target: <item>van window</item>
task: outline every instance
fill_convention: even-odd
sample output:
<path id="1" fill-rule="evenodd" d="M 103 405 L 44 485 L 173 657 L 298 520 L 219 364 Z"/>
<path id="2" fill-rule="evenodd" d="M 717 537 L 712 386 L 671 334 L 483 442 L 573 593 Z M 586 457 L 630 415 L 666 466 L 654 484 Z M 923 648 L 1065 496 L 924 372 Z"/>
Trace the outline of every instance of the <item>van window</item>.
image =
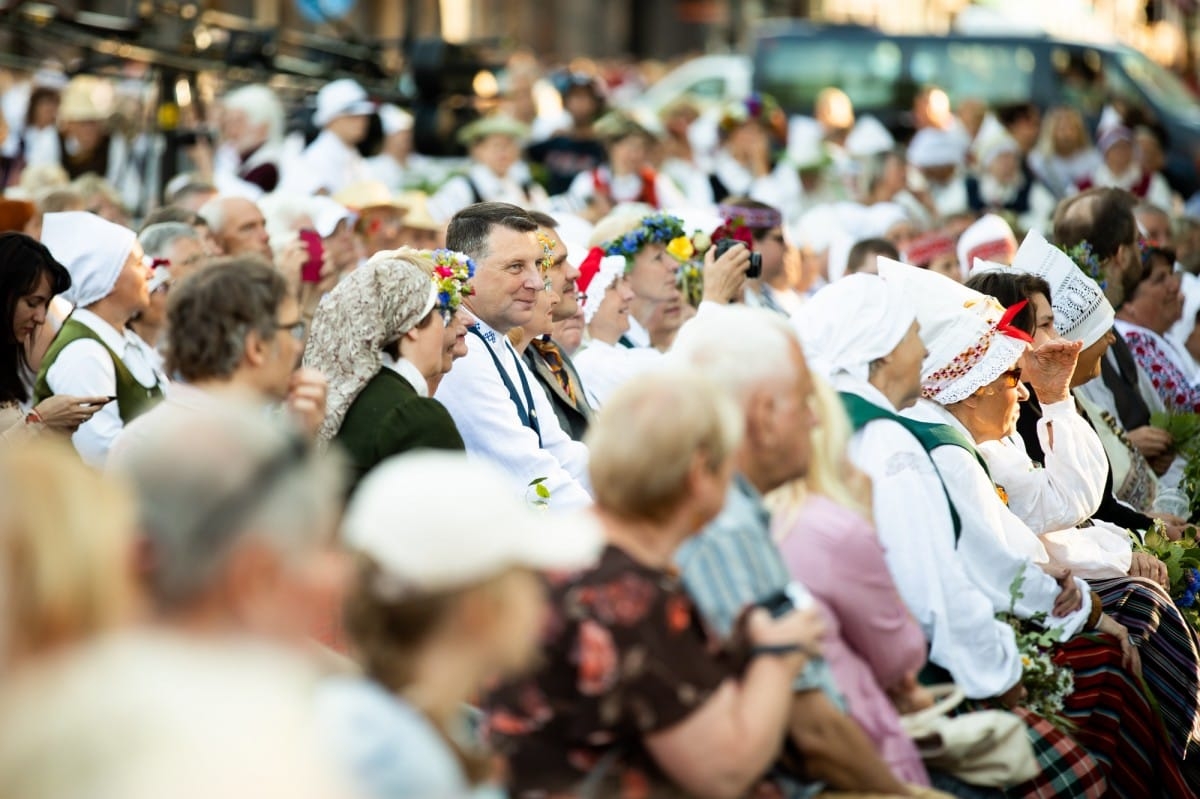
<path id="1" fill-rule="evenodd" d="M 896 105 L 896 87 L 901 75 L 902 60 L 900 48 L 894 43 L 873 38 L 853 39 L 820 39 L 805 37 L 782 37 L 763 40 L 756 65 L 756 83 L 761 91 L 774 97 L 788 111 L 811 111 L 819 91 L 834 85 L 844 91 L 857 109 L 889 108 Z"/>
<path id="2" fill-rule="evenodd" d="M 1107 85 L 1103 57 L 1097 49 L 1056 45 L 1051 52 L 1051 64 L 1058 79 L 1063 103 L 1080 110 L 1092 123 L 1098 118 L 1108 98 L 1111 87 Z"/>
<path id="3" fill-rule="evenodd" d="M 1029 47 L 1007 42 L 976 42 L 918 41 L 913 44 L 910 70 L 914 81 L 919 85 L 935 85 L 943 89 L 954 103 L 967 98 L 978 98 L 993 106 L 1011 102 L 1028 101 L 1032 96 L 1036 57 Z"/>
<path id="4" fill-rule="evenodd" d="M 1192 119 L 1200 119 L 1200 106 L 1178 78 L 1137 51 L 1123 49 L 1116 54 L 1116 60 L 1125 74 L 1145 95 L 1152 104 L 1158 108 L 1171 111 L 1177 116 Z"/>

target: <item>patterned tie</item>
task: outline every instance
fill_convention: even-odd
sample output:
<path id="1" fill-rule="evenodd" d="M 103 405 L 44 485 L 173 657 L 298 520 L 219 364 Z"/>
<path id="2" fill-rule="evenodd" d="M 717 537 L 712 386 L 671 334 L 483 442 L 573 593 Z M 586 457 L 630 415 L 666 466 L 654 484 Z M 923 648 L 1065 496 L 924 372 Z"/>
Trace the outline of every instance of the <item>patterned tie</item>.
<path id="1" fill-rule="evenodd" d="M 562 354 L 556 343 L 550 340 L 536 339 L 530 343 L 548 365 L 558 382 L 573 404 L 578 404 L 576 391 L 572 383 L 570 374 L 566 368 Z"/>

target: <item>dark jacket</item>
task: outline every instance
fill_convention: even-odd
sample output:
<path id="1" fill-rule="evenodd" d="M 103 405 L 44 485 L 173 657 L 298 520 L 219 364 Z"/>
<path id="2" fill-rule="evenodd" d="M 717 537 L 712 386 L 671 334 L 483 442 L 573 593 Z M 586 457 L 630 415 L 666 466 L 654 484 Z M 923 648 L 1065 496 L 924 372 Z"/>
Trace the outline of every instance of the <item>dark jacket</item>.
<path id="1" fill-rule="evenodd" d="M 386 458 L 412 450 L 423 449 L 465 450 L 465 444 L 449 412 L 436 399 L 421 397 L 410 383 L 391 369 L 383 368 L 367 384 L 352 403 L 335 438 L 350 459 L 350 492 L 368 472 Z"/>
<path id="2" fill-rule="evenodd" d="M 534 347 L 530 346 L 525 351 L 523 357 L 551 402 L 560 425 L 570 438 L 577 441 L 582 440 L 594 413 L 585 396 L 581 380 L 570 358 L 563 353 L 564 366 L 570 376 L 571 383 L 575 386 L 576 402 L 572 402 L 547 363 Z"/>

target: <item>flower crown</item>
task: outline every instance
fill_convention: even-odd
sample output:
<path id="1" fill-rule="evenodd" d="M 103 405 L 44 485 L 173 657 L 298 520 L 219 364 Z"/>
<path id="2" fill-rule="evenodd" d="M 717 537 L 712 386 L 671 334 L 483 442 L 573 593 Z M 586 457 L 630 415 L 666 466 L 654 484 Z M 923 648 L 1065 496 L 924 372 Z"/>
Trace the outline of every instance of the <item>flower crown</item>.
<path id="1" fill-rule="evenodd" d="M 777 125 L 779 119 L 782 115 L 782 110 L 777 102 L 771 95 L 754 93 L 743 100 L 734 101 L 725 108 L 719 121 L 719 128 L 726 133 L 738 126 L 752 120 L 758 121 L 771 128 Z"/>
<path id="2" fill-rule="evenodd" d="M 452 315 L 460 306 L 464 298 L 474 294 L 474 288 L 468 282 L 476 273 L 476 265 L 467 255 L 448 249 L 438 249 L 424 253 L 434 262 L 433 281 L 438 291 L 437 306 L 444 316 Z"/>
<path id="3" fill-rule="evenodd" d="M 536 237 L 543 250 L 543 257 L 538 260 L 538 264 L 539 272 L 544 275 L 553 265 L 553 251 L 557 244 L 555 240 L 540 232 L 537 232 Z"/>
<path id="4" fill-rule="evenodd" d="M 1085 239 L 1070 247 L 1060 245 L 1060 249 L 1075 263 L 1078 268 L 1094 280 L 1102 290 L 1106 290 L 1107 284 L 1100 261 L 1091 244 Z"/>
<path id="5" fill-rule="evenodd" d="M 666 244 L 679 237 L 684 235 L 683 222 L 677 217 L 664 213 L 656 213 L 643 218 L 639 227 L 602 245 L 604 255 L 621 255 L 630 260 L 647 245 L 654 243 Z"/>

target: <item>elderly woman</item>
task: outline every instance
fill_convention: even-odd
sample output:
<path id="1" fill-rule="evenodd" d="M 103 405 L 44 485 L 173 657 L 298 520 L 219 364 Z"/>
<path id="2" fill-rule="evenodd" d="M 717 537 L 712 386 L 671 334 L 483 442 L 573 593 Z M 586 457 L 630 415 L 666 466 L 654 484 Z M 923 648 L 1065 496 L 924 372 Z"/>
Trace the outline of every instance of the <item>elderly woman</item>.
<path id="1" fill-rule="evenodd" d="M 366 675 L 328 678 L 318 692 L 318 713 L 336 751 L 369 799 L 487 795 L 482 783 L 493 777 L 487 755 L 464 744 L 462 709 L 494 680 L 518 676 L 534 664 L 547 601 L 537 570 L 568 570 L 591 566 L 600 550 L 601 538 L 592 521 L 551 519 L 532 510 L 505 489 L 505 476 L 484 463 L 468 461 L 466 454 L 426 452 L 390 459 L 365 479 L 351 503 L 343 525 L 345 537 L 358 559 L 357 575 L 346 608 L 347 628 Z"/>
<path id="2" fill-rule="evenodd" d="M 1031 333 L 1038 348 L 1027 353 L 1022 360 L 1040 399 L 1039 452 L 1046 466 L 1037 469 L 1018 435 L 979 443 L 994 481 L 1006 487 L 1010 508 L 1042 539 L 1049 561 L 1087 577 L 1105 606 L 1138 640 L 1148 684 L 1166 721 L 1176 755 L 1182 759 L 1197 749 L 1200 726 L 1200 653 L 1197 637 L 1163 589 L 1168 574 L 1164 565 L 1148 553 L 1132 552 L 1128 530 L 1098 520 L 1087 523 L 1105 485 L 1104 476 L 1108 471 L 1103 447 L 1095 432 L 1074 411 L 1067 392 L 1073 358 L 1055 357 L 1057 353 L 1075 354 L 1084 342 L 1062 342 L 1051 324 L 1035 331 L 1035 314 L 1013 320 Z M 1049 286 L 1038 274 L 1050 278 L 1070 296 L 1107 304 L 1099 287 L 1079 272 L 1069 258 L 1037 236 L 1026 239 L 1012 271 L 981 274 L 998 294 L 1020 299 L 1022 279 L 1041 283 L 1025 283 L 1035 310 L 1044 314 L 1050 306 Z M 1091 329 L 1107 336 L 1107 329 L 1099 324 Z"/>
<path id="3" fill-rule="evenodd" d="M 133 231 L 86 212 L 47 213 L 43 227 L 43 241 L 50 252 L 71 273 L 71 286 L 64 296 L 77 307 L 62 326 L 42 360 L 35 387 L 35 401 L 40 402 L 53 395 L 100 396 L 116 400 L 102 407 L 73 434 L 73 444 L 88 464 L 103 466 L 110 446 L 126 424 L 162 400 L 167 382 L 137 335 L 125 328 L 130 319 L 149 306 L 148 270 L 143 261 L 143 251 Z"/>
<path id="4" fill-rule="evenodd" d="M 1017 713 L 1027 725 L 1043 774 L 1009 792 L 1014 796 L 1062 795 L 1101 796 L 1105 781 L 1098 764 L 1076 743 L 1044 719 L 1018 707 L 1024 695 L 1021 657 L 1011 628 L 995 615 L 1010 604 L 1006 593 L 1002 608 L 974 579 L 965 556 L 963 522 L 941 481 L 931 452 L 943 446 L 936 428 L 914 423 L 897 412 L 913 405 L 921 397 L 921 364 L 926 354 L 910 299 L 895 284 L 872 275 L 851 275 L 819 291 L 809 302 L 798 326 L 814 371 L 828 376 L 843 398 L 854 432 L 847 452 L 852 463 L 870 478 L 873 488 L 872 509 L 886 561 L 899 593 L 929 642 L 929 670 L 921 676 L 954 681 L 969 699 L 993 700 Z"/>
<path id="5" fill-rule="evenodd" d="M 322 441 L 336 440 L 351 458 L 352 488 L 364 475 L 387 457 L 418 448 L 464 450 L 463 440 L 447 410 L 429 395 L 429 380 L 442 374 L 447 324 L 437 307 L 440 290 L 430 275 L 435 268 L 421 251 L 402 249 L 377 253 L 363 266 L 350 273 L 321 302 L 314 317 L 313 329 L 305 351 L 304 364 L 325 374 L 330 381 L 326 417 L 318 435 Z"/>
<path id="6" fill-rule="evenodd" d="M 785 734 L 792 680 L 815 651 L 822 626 L 813 612 L 794 612 L 774 619 L 762 609 L 752 609 L 743 619 L 743 633 L 753 648 L 751 661 L 725 650 L 711 638 L 673 566 L 676 549 L 719 513 L 733 473 L 732 453 L 736 450 L 742 424 L 738 410 L 702 377 L 691 371 L 650 375 L 616 393 L 589 429 L 592 485 L 608 545 L 595 567 L 551 581 L 553 615 L 546 628 L 541 666 L 530 679 L 505 685 L 489 696 L 491 738 L 509 763 L 511 796 L 522 797 L 576 791 L 601 796 L 685 794 L 712 797 L 743 796 L 760 784 L 779 752 Z"/>
<path id="7" fill-rule="evenodd" d="M 1200 368 L 1186 351 L 1170 340 L 1165 335 L 1182 315 L 1184 297 L 1180 289 L 1180 276 L 1174 272 L 1174 251 L 1155 247 L 1147 250 L 1143 256 L 1143 272 L 1132 292 L 1116 311 L 1116 329 L 1128 345 L 1135 359 L 1150 378 L 1151 383 L 1168 410 L 1176 412 L 1200 412 Z"/>
<path id="8" fill-rule="evenodd" d="M 582 264 L 577 285 L 583 296 L 582 306 L 588 335 L 587 344 L 573 358 L 591 406 L 598 409 L 616 389 L 635 376 L 661 365 L 662 354 L 652 347 L 622 347 L 620 341 L 630 328 L 630 308 L 635 297 L 626 272 L 626 259 L 619 255 L 603 256 L 601 250 L 593 249 Z"/>
<path id="9" fill-rule="evenodd" d="M 921 368 L 922 399 L 905 414 L 910 420 L 937 427 L 944 441 L 930 452 L 950 503 L 961 517 L 962 533 L 957 548 L 971 580 L 991 599 L 996 612 L 1008 611 L 1057 634 L 1056 655 L 1074 673 L 1075 690 L 1065 698 L 1064 714 L 1081 722 L 1075 735 L 1106 767 L 1110 790 L 1133 797 L 1145 789 L 1145 774 L 1154 774 L 1159 781 L 1155 795 L 1190 795 L 1159 723 L 1137 679 L 1141 675 L 1140 656 L 1125 627 L 1103 611 L 1102 598 L 1068 569 L 1050 558 L 1040 539 L 1006 506 L 1004 488 L 994 485 L 974 445 L 1006 437 L 1015 431 L 1019 400 L 1025 396 L 1019 363 L 1030 337 L 1010 323 L 1022 306 L 1005 311 L 996 301 L 929 272 L 894 262 L 880 261 L 880 275 L 901 284 L 915 307 L 928 353 Z M 1119 649 L 1104 638 L 1093 641 L 1079 634 L 1090 628 L 1116 638 Z M 1105 714 L 1114 721 L 1111 725 L 1097 722 Z M 1171 734 L 1187 736 L 1189 731 L 1174 729 Z"/>

